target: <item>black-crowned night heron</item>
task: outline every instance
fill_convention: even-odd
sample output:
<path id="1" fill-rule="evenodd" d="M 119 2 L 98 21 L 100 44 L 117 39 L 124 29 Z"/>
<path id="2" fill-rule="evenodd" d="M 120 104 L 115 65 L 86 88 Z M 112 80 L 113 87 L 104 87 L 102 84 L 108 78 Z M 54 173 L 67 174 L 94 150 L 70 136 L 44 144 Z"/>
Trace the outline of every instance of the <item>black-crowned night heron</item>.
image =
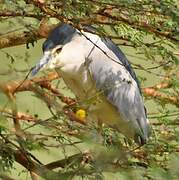
<path id="1" fill-rule="evenodd" d="M 97 34 L 78 30 L 70 25 L 62 24 L 52 31 L 43 45 L 43 49 L 44 55 L 40 61 L 32 70 L 32 75 L 35 75 L 39 70 L 46 69 L 55 69 L 63 79 L 66 84 L 74 93 L 84 109 L 87 109 L 89 119 L 92 119 L 103 123 L 118 130 L 127 137 L 135 140 L 138 144 L 143 145 L 149 139 L 149 126 L 139 84 L 135 74 L 127 59 L 121 50 L 110 40 L 106 38 L 100 38 Z M 95 32 L 95 30 L 91 27 L 84 27 L 89 30 Z"/>

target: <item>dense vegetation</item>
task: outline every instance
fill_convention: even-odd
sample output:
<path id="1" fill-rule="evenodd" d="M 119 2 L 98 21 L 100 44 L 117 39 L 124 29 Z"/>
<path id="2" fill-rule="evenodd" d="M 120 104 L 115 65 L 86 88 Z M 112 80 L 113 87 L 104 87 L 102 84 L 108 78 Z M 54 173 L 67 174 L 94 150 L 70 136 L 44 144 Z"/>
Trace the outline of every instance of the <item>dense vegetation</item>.
<path id="1" fill-rule="evenodd" d="M 39 176 L 45 179 L 125 179 L 179 179 L 179 173 L 179 58 L 179 4 L 177 0 L 103 0 L 0 0 L 0 53 L 1 57 L 0 78 L 0 179 L 40 179 Z M 75 113 L 81 108 L 78 102 L 64 84 L 62 80 L 54 71 L 43 73 L 33 78 L 28 77 L 31 68 L 40 58 L 42 39 L 47 37 L 51 29 L 61 22 L 68 23 L 81 30 L 83 24 L 93 25 L 97 30 L 99 35 L 111 38 L 114 42 L 122 48 L 128 57 L 140 81 L 152 129 L 151 139 L 145 146 L 139 147 L 134 143 L 127 140 L 120 134 L 104 125 L 102 131 L 99 132 L 97 124 L 93 124 L 77 117 Z M 13 175 L 19 173 L 18 178 Z"/>

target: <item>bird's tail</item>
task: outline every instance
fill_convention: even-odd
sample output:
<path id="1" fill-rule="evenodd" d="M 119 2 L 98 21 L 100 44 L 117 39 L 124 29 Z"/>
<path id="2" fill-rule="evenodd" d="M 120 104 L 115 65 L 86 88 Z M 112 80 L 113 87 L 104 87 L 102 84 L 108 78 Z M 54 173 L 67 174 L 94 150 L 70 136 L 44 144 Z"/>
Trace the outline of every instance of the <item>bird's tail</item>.
<path id="1" fill-rule="evenodd" d="M 151 131 L 149 123 L 147 117 L 145 121 L 141 121 L 139 125 L 140 131 L 137 132 L 134 137 L 134 141 L 140 145 L 142 145 L 146 144 L 146 143 L 148 140 L 151 134 Z"/>

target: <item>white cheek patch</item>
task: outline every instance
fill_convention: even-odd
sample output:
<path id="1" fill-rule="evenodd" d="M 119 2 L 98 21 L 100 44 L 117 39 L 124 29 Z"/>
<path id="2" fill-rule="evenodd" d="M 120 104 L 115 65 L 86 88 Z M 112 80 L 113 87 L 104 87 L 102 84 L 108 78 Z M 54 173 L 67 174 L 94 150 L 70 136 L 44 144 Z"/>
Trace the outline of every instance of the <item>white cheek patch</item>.
<path id="1" fill-rule="evenodd" d="M 45 66 L 47 66 L 46 69 L 52 69 L 57 68 L 61 66 L 61 63 L 59 59 L 60 58 L 54 57 L 53 56 L 51 61 L 49 61 L 49 63 Z"/>

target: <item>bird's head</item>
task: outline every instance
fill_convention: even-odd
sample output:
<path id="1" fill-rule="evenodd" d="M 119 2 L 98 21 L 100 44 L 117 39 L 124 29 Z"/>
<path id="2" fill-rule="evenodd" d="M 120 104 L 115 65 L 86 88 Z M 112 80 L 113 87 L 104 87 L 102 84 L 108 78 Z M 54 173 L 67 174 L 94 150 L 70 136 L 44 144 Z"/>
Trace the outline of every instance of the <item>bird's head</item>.
<path id="1" fill-rule="evenodd" d="M 62 25 L 58 26 L 54 29 L 52 31 L 49 35 L 47 39 L 43 44 L 43 57 L 41 58 L 39 63 L 32 68 L 32 70 L 31 74 L 34 75 L 39 71 L 45 69 L 51 69 L 56 68 L 61 66 L 61 61 L 62 57 L 61 57 L 64 51 L 64 47 L 67 43 L 71 41 L 76 32 L 76 31 L 72 26 L 65 24 L 60 24 Z"/>
<path id="2" fill-rule="evenodd" d="M 40 60 L 38 64 L 37 64 L 33 67 L 31 73 L 33 77 L 37 72 L 39 72 L 40 70 L 49 69 L 53 69 L 61 66 L 61 60 L 60 62 L 62 50 L 63 49 L 63 45 L 58 45 L 53 48 L 54 49 L 49 49 L 48 51 L 44 51 L 43 57 Z"/>

